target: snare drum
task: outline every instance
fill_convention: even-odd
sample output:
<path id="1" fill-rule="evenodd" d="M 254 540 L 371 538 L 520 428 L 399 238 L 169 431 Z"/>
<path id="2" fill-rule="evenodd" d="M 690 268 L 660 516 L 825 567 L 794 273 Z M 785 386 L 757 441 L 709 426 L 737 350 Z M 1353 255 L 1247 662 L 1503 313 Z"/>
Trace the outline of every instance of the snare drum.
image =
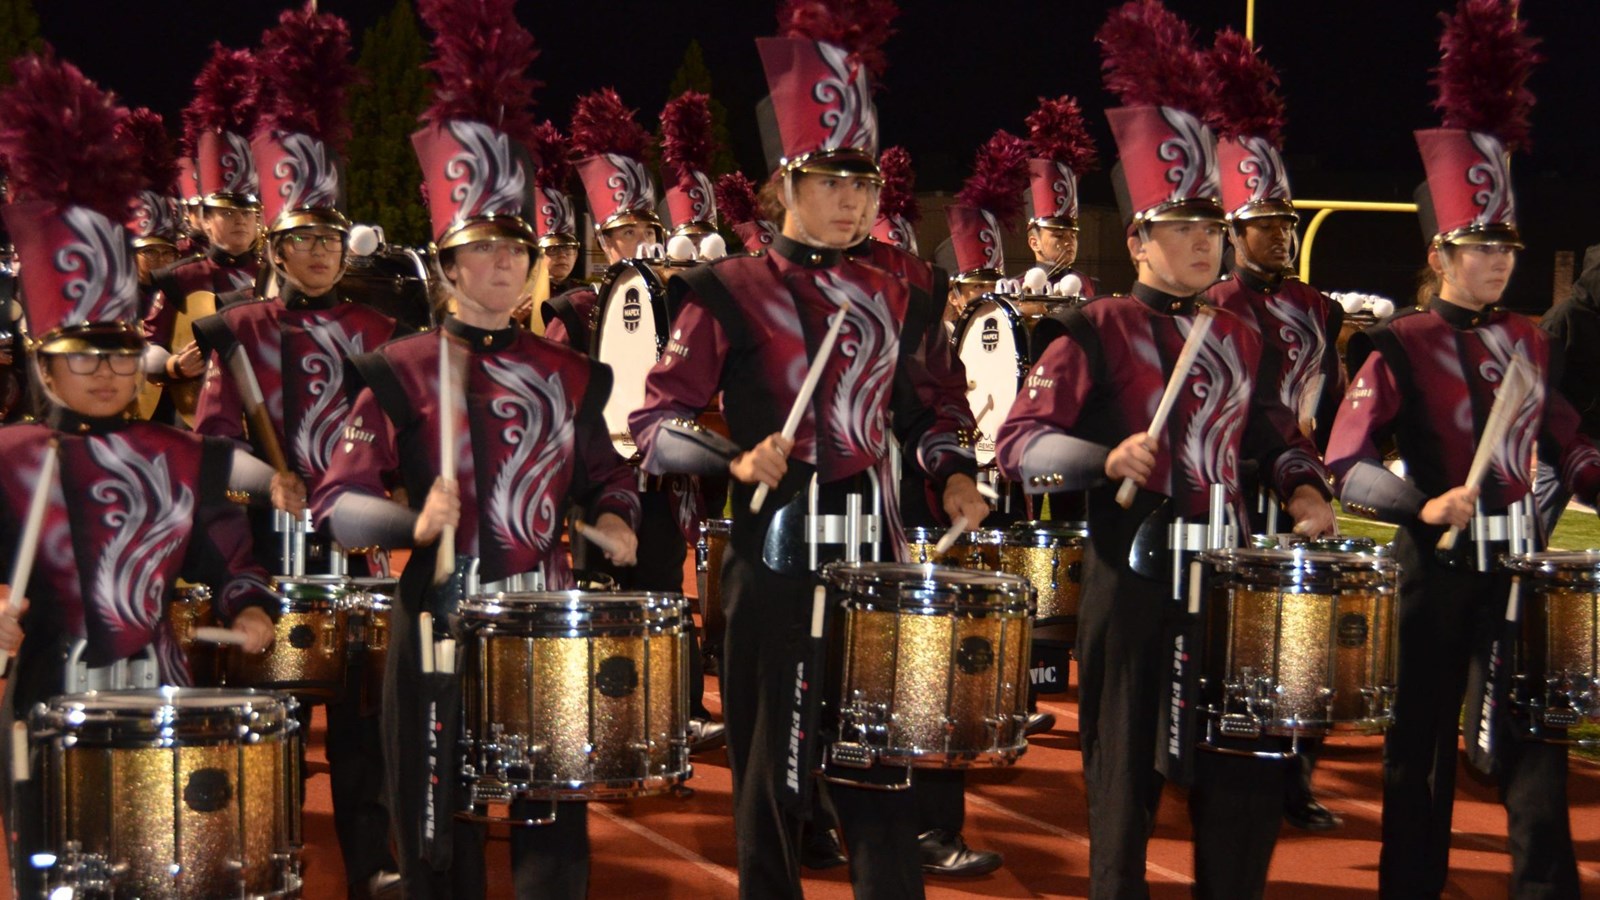
<path id="1" fill-rule="evenodd" d="M 359 661 L 359 701 L 363 716 L 381 708 L 383 683 L 389 643 L 390 620 L 399 580 L 391 577 L 358 577 L 349 579 L 347 604 L 349 611 L 349 634 L 350 657 Z"/>
<path id="2" fill-rule="evenodd" d="M 997 530 L 981 530 L 964 532 L 943 555 L 936 552 L 938 542 L 945 534 L 945 529 L 916 527 L 905 529 L 910 562 L 917 564 L 933 564 L 993 572 L 1000 571 L 1004 533 Z"/>
<path id="3" fill-rule="evenodd" d="M 1591 550 L 1578 552 L 1548 552 L 1508 558 L 1507 567 L 1523 577 L 1521 643 L 1517 678 L 1523 707 L 1535 717 L 1536 724 L 1556 728 L 1578 725 L 1581 719 L 1600 720 L 1600 552 Z"/>
<path id="4" fill-rule="evenodd" d="M 691 772 L 688 756 L 688 641 L 685 600 L 676 593 L 585 593 L 573 591 L 482 595 L 465 599 L 459 607 L 463 645 L 463 717 L 475 803 L 505 803 L 517 798 L 540 800 L 587 800 L 631 797 L 659 793 L 687 779 Z"/>
<path id="5" fill-rule="evenodd" d="M 1027 579 L 1037 592 L 1037 625 L 1069 624 L 1071 636 L 1075 637 L 1079 606 L 1084 544 L 1087 533 L 1086 524 L 1079 522 L 1058 522 L 1033 521 L 1016 523 L 1006 532 L 1000 554 L 1000 570 Z"/>
<path id="6" fill-rule="evenodd" d="M 726 629 L 726 621 L 722 610 L 720 579 L 724 556 L 733 523 L 728 519 L 708 519 L 700 522 L 700 536 L 695 546 L 697 587 L 702 621 L 702 644 L 707 655 L 721 659 Z"/>
<path id="7" fill-rule="evenodd" d="M 831 763 L 855 767 L 879 763 L 930 768 L 968 767 L 981 764 L 1010 765 L 1024 752 L 1032 589 L 1021 577 L 924 565 L 881 563 L 832 564 L 822 570 L 831 600 L 843 604 L 838 741 L 827 750 Z"/>
<path id="8" fill-rule="evenodd" d="M 281 614 L 276 626 L 273 644 L 265 654 L 253 655 L 233 650 L 227 654 L 226 671 L 228 684 L 289 690 L 321 699 L 336 697 L 343 689 L 347 662 L 349 579 L 343 576 L 315 575 L 277 578 L 276 587 L 281 603 Z"/>
<path id="9" fill-rule="evenodd" d="M 215 625 L 210 590 L 205 584 L 175 588 L 168 610 L 168 615 L 174 636 L 188 662 L 192 683 L 196 686 L 208 687 L 218 685 L 221 679 L 220 658 L 216 645 L 194 639 L 195 630 L 200 627 Z"/>
<path id="10" fill-rule="evenodd" d="M 46 875 L 50 895 L 163 898 L 271 898 L 300 896 L 300 788 L 295 701 L 286 695 L 200 688 L 165 688 L 157 690 L 60 695 L 36 707 L 30 719 L 30 737 L 45 802 L 45 841 L 56 863 Z"/>

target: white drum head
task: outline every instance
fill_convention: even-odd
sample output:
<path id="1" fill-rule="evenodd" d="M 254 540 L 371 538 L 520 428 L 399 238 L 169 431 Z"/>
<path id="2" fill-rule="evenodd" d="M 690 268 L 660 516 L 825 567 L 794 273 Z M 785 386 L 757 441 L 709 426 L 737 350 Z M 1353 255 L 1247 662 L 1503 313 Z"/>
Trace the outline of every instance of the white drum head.
<path id="1" fill-rule="evenodd" d="M 1026 345 L 1019 345 L 1016 322 L 1011 311 L 992 298 L 979 298 L 964 319 L 964 326 L 958 340 L 958 355 L 966 370 L 968 381 L 968 400 L 975 418 L 979 437 L 974 450 L 978 466 L 992 465 L 995 455 L 995 441 L 999 427 L 1005 420 L 1017 396 L 1022 372 L 1026 363 Z"/>
<path id="2" fill-rule="evenodd" d="M 612 389 L 603 413 L 614 446 L 622 457 L 630 460 L 636 457 L 637 449 L 628 426 L 628 416 L 644 405 L 646 376 L 656 361 L 662 344 L 658 334 L 657 305 L 663 303 L 656 293 L 662 289 L 659 281 L 642 263 L 630 262 L 619 263 L 608 281 L 608 288 L 601 300 L 601 315 L 597 333 L 594 358 L 610 366 L 614 377 Z"/>

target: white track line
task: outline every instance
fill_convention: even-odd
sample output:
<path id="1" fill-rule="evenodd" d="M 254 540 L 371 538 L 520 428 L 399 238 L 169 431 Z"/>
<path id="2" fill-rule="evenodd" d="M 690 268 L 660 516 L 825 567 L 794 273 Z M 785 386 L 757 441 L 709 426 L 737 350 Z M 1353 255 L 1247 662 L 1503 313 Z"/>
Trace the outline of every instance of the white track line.
<path id="1" fill-rule="evenodd" d="M 612 822 L 695 865 L 716 879 L 737 889 L 739 879 L 736 871 L 712 861 L 693 850 L 672 840 L 639 821 L 619 815 L 603 804 L 593 802 L 591 809 Z"/>
<path id="2" fill-rule="evenodd" d="M 1090 842 L 1087 836 L 1018 812 L 987 798 L 972 790 L 967 790 L 966 795 L 967 803 L 1024 823 L 1044 832 L 1064 838 L 1087 849 Z M 1147 860 L 1146 869 L 1150 872 L 1181 884 L 1190 884 L 1194 881 L 1190 876 L 1164 867 Z"/>

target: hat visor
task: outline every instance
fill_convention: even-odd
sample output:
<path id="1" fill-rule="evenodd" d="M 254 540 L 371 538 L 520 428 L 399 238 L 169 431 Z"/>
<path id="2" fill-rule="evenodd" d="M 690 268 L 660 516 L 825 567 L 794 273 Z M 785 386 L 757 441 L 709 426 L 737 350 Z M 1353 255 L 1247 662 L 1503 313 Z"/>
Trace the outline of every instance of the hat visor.
<path id="1" fill-rule="evenodd" d="M 1243 221 L 1279 217 L 1299 221 L 1298 213 L 1291 201 L 1281 200 L 1266 200 L 1247 203 L 1229 213 L 1228 218 L 1232 221 Z"/>
<path id="2" fill-rule="evenodd" d="M 663 227 L 659 218 L 654 212 L 647 210 L 620 210 L 596 226 L 598 231 L 603 232 L 630 225 L 645 225 L 661 231 Z"/>
<path id="3" fill-rule="evenodd" d="M 143 333 L 135 325 L 120 323 L 97 323 L 60 329 L 46 336 L 33 345 L 35 352 L 45 354 L 88 353 L 94 354 L 139 353 L 143 351 L 146 343 Z"/>
<path id="4" fill-rule="evenodd" d="M 481 241 L 513 241 L 537 247 L 538 240 L 531 226 L 521 218 L 512 216 L 492 216 L 472 219 L 445 234 L 438 242 L 439 249 L 447 249 Z"/>
<path id="5" fill-rule="evenodd" d="M 261 206 L 259 199 L 255 195 L 227 193 L 218 192 L 206 195 L 202 200 L 202 204 L 207 207 L 250 209 L 259 211 Z"/>
<path id="6" fill-rule="evenodd" d="M 351 228 L 351 222 L 340 211 L 330 208 L 311 208 L 282 212 L 268 230 L 271 235 L 296 229 L 323 226 L 348 234 Z"/>
<path id="7" fill-rule="evenodd" d="M 1075 217 L 1059 216 L 1032 217 L 1029 222 L 1029 228 L 1046 228 L 1078 231 L 1079 227 L 1078 221 Z"/>
<path id="8" fill-rule="evenodd" d="M 866 177 L 878 183 L 882 182 L 881 172 L 875 160 L 863 151 L 851 149 L 810 153 L 789 161 L 785 167 L 787 171 L 818 175 L 830 175 L 844 177 Z"/>
<path id="9" fill-rule="evenodd" d="M 1440 244 L 1459 245 L 1507 245 L 1521 250 L 1525 246 L 1516 227 L 1508 224 L 1474 225 L 1436 236 L 1435 241 Z"/>
<path id="10" fill-rule="evenodd" d="M 1167 222 L 1226 222 L 1226 217 L 1218 202 L 1211 198 L 1198 198 L 1168 203 L 1146 210 L 1135 216 L 1135 224 Z"/>
<path id="11" fill-rule="evenodd" d="M 550 233 L 540 236 L 537 240 L 537 246 L 543 249 L 562 247 L 578 248 L 582 245 L 574 235 L 563 233 Z"/>

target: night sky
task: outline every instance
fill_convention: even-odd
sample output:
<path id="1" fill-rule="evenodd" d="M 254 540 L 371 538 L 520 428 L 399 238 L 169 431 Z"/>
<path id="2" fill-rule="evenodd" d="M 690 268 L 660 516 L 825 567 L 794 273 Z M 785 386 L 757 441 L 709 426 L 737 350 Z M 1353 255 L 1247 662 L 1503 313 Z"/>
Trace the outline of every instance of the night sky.
<path id="1" fill-rule="evenodd" d="M 1437 63 L 1438 13 L 1454 4 L 1437 0 L 1257 0 L 1256 42 L 1281 73 L 1288 110 L 1285 150 L 1295 194 L 1301 198 L 1407 200 L 1423 176 L 1411 130 L 1438 125 L 1429 70 Z M 957 190 L 977 146 L 999 127 L 1021 133 L 1038 96 L 1068 93 L 1079 97 L 1091 119 L 1104 161 L 1113 153 L 1101 113 L 1113 100 L 1101 87 L 1093 35 L 1114 3 L 1103 0 L 900 0 L 902 10 L 878 101 L 883 143 L 907 146 L 918 169 L 918 190 Z M 576 95 L 613 85 L 651 128 L 690 39 L 700 41 L 716 94 L 728 108 L 735 154 L 749 174 L 764 168 L 752 108 L 765 89 L 752 38 L 773 33 L 776 3 L 763 0 L 675 3 L 614 0 L 568 4 L 521 3 L 518 14 L 542 46 L 532 74 L 544 83 L 539 112 L 565 125 Z M 1507 300 L 1536 310 L 1549 304 L 1553 253 L 1600 242 L 1600 229 L 1588 214 L 1600 191 L 1600 131 L 1591 122 L 1592 98 L 1600 80 L 1600 4 L 1587 0 L 1524 0 L 1522 12 L 1546 60 L 1536 73 L 1533 147 L 1513 159 L 1521 223 L 1529 245 Z M 287 1 L 116 4 L 103 0 L 35 0 L 44 39 L 131 105 L 149 105 L 175 122 L 212 40 L 253 47 Z M 1333 217 L 1318 240 L 1314 281 L 1327 290 L 1376 290 L 1400 297 L 1422 258 L 1422 235 L 1411 216 L 1340 214 Z M 1218 27 L 1244 28 L 1245 0 L 1168 0 L 1168 6 L 1195 26 L 1206 41 Z M 321 8 L 348 18 L 357 39 L 391 4 L 391 0 L 322 0 Z M 1081 192 L 1087 203 L 1113 203 L 1103 170 L 1085 177 Z"/>

